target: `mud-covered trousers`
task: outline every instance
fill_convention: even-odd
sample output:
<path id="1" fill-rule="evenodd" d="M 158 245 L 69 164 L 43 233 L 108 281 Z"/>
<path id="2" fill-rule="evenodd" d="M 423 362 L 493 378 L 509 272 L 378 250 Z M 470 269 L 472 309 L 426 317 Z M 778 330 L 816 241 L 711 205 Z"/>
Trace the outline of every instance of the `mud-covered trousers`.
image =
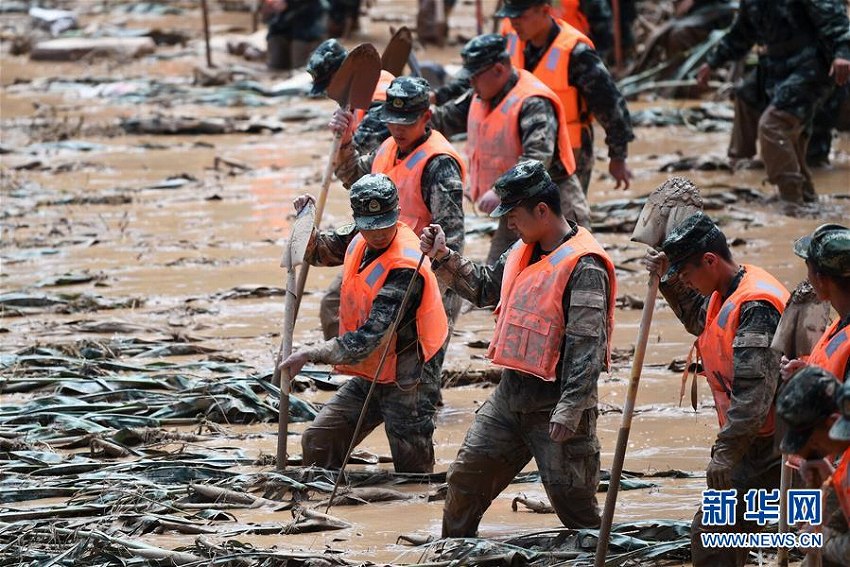
<path id="1" fill-rule="evenodd" d="M 478 410 L 456 458 L 447 472 L 448 492 L 444 506 L 442 537 L 472 537 L 476 535 L 481 518 L 492 502 L 534 457 L 542 482 L 551 503 L 563 524 L 568 527 L 598 527 L 600 523 L 596 494 L 600 470 L 599 444 L 595 434 L 598 411 L 595 407 L 584 412 L 575 437 L 564 443 L 554 443 L 549 437 L 550 410 L 528 413 L 511 412 L 508 402 L 498 388 Z"/>
<path id="2" fill-rule="evenodd" d="M 763 530 L 755 522 L 745 521 L 743 516 L 747 509 L 743 497 L 749 489 L 778 489 L 780 482 L 780 456 L 775 453 L 773 437 L 756 437 L 742 460 L 732 471 L 732 483 L 737 492 L 736 520 L 733 526 L 705 526 L 702 522 L 702 509 L 698 511 L 694 517 L 691 528 L 691 546 L 693 567 L 736 567 L 745 565 L 749 551 L 747 548 L 709 548 L 702 545 L 701 534 L 712 532 L 731 532 L 756 533 Z"/>
<path id="3" fill-rule="evenodd" d="M 383 421 L 396 472 L 414 472 L 429 473 L 433 471 L 434 461 L 433 439 L 434 421 L 439 393 L 439 383 L 435 381 L 419 382 L 403 387 L 393 383 L 376 385 L 355 445 L 359 443 Z M 362 377 L 353 377 L 341 387 L 334 397 L 323 408 L 301 437 L 304 466 L 314 465 L 330 469 L 340 469 L 352 439 L 356 425 L 371 383 Z"/>

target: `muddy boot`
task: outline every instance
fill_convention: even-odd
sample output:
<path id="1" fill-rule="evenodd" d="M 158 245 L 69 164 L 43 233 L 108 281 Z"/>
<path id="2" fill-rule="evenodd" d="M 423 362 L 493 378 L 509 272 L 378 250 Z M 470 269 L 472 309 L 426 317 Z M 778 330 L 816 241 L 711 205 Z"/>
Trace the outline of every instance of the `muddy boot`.
<path id="1" fill-rule="evenodd" d="M 758 127 L 760 114 L 758 110 L 743 100 L 741 96 L 735 98 L 734 106 L 735 110 L 732 130 L 727 155 L 734 160 L 749 159 L 753 158 L 756 154 L 756 142 L 758 138 Z"/>
<path id="2" fill-rule="evenodd" d="M 288 70 L 292 68 L 292 41 L 287 37 L 280 35 L 269 35 L 267 38 L 267 67 L 272 70 Z"/>
<path id="3" fill-rule="evenodd" d="M 799 118 L 787 112 L 770 105 L 760 118 L 758 131 L 761 151 L 769 181 L 777 186 L 782 200 L 792 203 L 803 203 L 806 184 L 811 184 L 810 178 L 806 176 L 804 126 Z"/>
<path id="4" fill-rule="evenodd" d="M 318 46 L 320 42 L 316 40 L 307 41 L 293 40 L 291 50 L 291 63 L 293 68 L 296 68 L 305 66 L 311 54 Z"/>

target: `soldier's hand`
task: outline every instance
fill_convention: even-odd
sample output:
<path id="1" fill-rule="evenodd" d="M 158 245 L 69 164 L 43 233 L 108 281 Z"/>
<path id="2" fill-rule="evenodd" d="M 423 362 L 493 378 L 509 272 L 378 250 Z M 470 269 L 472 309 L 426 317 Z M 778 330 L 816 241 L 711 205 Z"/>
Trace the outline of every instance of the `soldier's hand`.
<path id="1" fill-rule="evenodd" d="M 481 196 L 477 202 L 476 205 L 481 211 L 489 215 L 494 210 L 498 207 L 501 201 L 497 194 L 491 189 Z"/>
<path id="2" fill-rule="evenodd" d="M 698 70 L 696 77 L 698 86 L 705 89 L 708 85 L 709 80 L 712 70 L 708 63 L 703 63 Z"/>
<path id="3" fill-rule="evenodd" d="M 444 232 L 438 224 L 432 224 L 424 228 L 420 237 L 420 250 L 430 258 L 437 260 L 441 259 L 447 255 L 449 251 L 446 245 L 446 237 Z"/>
<path id="4" fill-rule="evenodd" d="M 799 370 L 808 365 L 805 361 L 798 359 L 789 359 L 783 355 L 780 361 L 780 376 L 783 381 L 787 381 Z"/>
<path id="5" fill-rule="evenodd" d="M 840 58 L 836 58 L 832 63 L 830 71 L 830 76 L 833 76 L 837 85 L 842 86 L 846 84 L 850 78 L 850 60 Z"/>
<path id="6" fill-rule="evenodd" d="M 315 199 L 312 195 L 308 194 L 304 194 L 294 199 L 293 204 L 296 214 L 300 214 L 303 209 L 311 203 L 315 206 Z"/>
<path id="7" fill-rule="evenodd" d="M 309 361 L 307 353 L 302 351 L 296 351 L 279 364 L 279 370 L 283 370 L 288 369 L 290 376 L 294 376 L 298 374 L 306 363 Z"/>
<path id="8" fill-rule="evenodd" d="M 339 108 L 335 111 L 329 125 L 332 132 L 341 136 L 341 143 L 344 145 L 351 141 L 353 134 L 353 113 L 347 109 Z"/>
<path id="9" fill-rule="evenodd" d="M 653 273 L 660 278 L 664 276 L 669 268 L 670 263 L 665 253 L 649 248 L 641 262 L 644 265 L 648 272 Z"/>
<path id="10" fill-rule="evenodd" d="M 609 173 L 613 176 L 616 181 L 615 189 L 620 189 L 627 190 L 630 186 L 630 180 L 632 177 L 632 173 L 627 166 L 625 159 L 611 159 L 609 165 Z"/>
<path id="11" fill-rule="evenodd" d="M 550 422 L 549 427 L 549 434 L 550 438 L 553 442 L 560 443 L 566 442 L 575 435 L 575 432 L 571 430 L 564 425 L 556 422 Z"/>
<path id="12" fill-rule="evenodd" d="M 800 474 L 808 486 L 818 486 L 822 485 L 824 480 L 830 477 L 836 471 L 826 458 L 820 458 L 803 461 L 799 470 Z"/>
<path id="13" fill-rule="evenodd" d="M 722 460 L 713 457 L 706 470 L 707 484 L 709 489 L 720 490 L 726 490 L 732 488 L 732 466 Z"/>

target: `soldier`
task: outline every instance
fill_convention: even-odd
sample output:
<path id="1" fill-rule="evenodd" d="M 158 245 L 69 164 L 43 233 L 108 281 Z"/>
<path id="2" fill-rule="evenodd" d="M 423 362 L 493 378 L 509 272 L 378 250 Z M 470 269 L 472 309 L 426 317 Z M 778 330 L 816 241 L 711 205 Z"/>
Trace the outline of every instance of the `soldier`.
<path id="1" fill-rule="evenodd" d="M 501 202 L 490 216 L 505 217 L 521 238 L 491 266 L 476 264 L 448 248 L 439 226 L 423 232 L 420 248 L 435 260 L 432 265 L 438 278 L 477 306 L 498 305 L 495 333 L 487 357 L 504 369 L 496 390 L 477 412 L 457 456 L 447 472 L 448 491 L 443 513 L 443 537 L 474 537 L 482 516 L 492 501 L 534 457 L 550 501 L 565 527 L 590 528 L 600 525 L 596 496 L 600 467 L 600 447 L 596 434 L 598 377 L 609 365 L 616 285 L 614 266 L 608 255 L 588 231 L 563 218 L 558 186 L 550 179 L 543 164 L 533 160 L 520 163 L 495 181 L 495 190 Z"/>
<path id="2" fill-rule="evenodd" d="M 264 19 L 268 24 L 267 43 L 267 66 L 273 70 L 287 70 L 302 66 L 308 60 L 308 55 L 319 43 L 325 34 L 324 17 L 326 10 L 324 3 L 311 0 L 265 0 L 261 9 Z"/>
<path id="3" fill-rule="evenodd" d="M 850 564 L 850 382 L 839 383 L 832 374 L 814 366 L 808 366 L 794 374 L 780 393 L 777 400 L 777 415 L 791 427 L 783 438 L 781 445 L 783 452 L 796 454 L 806 460 L 800 468 L 800 472 L 809 486 L 820 487 L 827 481 L 827 494 L 822 529 L 824 540 L 822 549 L 823 567 L 842 567 Z M 813 564 L 805 560 L 804 565 Z"/>
<path id="4" fill-rule="evenodd" d="M 431 124 L 446 135 L 468 132 L 467 150 L 470 169 L 470 196 L 480 210 L 489 214 L 499 205 L 499 199 L 492 187 L 497 178 L 520 162 L 531 159 L 541 161 L 561 191 L 561 209 L 565 217 L 583 226 L 589 226 L 589 206 L 575 174 L 575 163 L 562 105 L 557 95 L 527 71 L 514 69 L 507 51 L 505 38 L 496 34 L 487 34 L 471 39 L 462 50 L 463 65 L 470 78 L 474 93 L 434 109 Z M 502 216 L 492 242 L 486 263 L 493 264 L 516 239 L 516 235 L 508 228 L 506 219 Z"/>
<path id="5" fill-rule="evenodd" d="M 385 124 L 378 116 L 382 104 L 386 99 L 386 91 L 395 76 L 382 69 L 380 76 L 374 92 L 370 109 L 366 110 L 357 109 L 354 114 L 353 141 L 358 150 L 367 153 L 378 147 L 390 134 Z M 318 46 L 308 60 L 306 69 L 313 79 L 313 84 L 310 94 L 314 96 L 321 96 L 326 94 L 327 89 L 335 74 L 341 66 L 348 54 L 347 50 L 335 39 L 328 39 Z"/>
<path id="6" fill-rule="evenodd" d="M 818 366 L 832 373 L 842 382 L 850 381 L 850 228 L 835 224 L 827 224 L 819 227 L 813 233 L 798 240 L 794 246 L 794 252 L 806 261 L 808 277 L 819 299 L 829 301 L 838 314 L 838 318 L 828 327 L 806 360 L 782 358 L 780 366 L 784 379 L 808 364 Z"/>
<path id="7" fill-rule="evenodd" d="M 350 188 L 350 200 L 355 223 L 331 232 L 313 233 L 304 259 L 312 265 L 343 265 L 342 299 L 339 336 L 295 352 L 282 363 L 294 375 L 309 361 L 336 365 L 336 370 L 353 376 L 324 407 L 302 436 L 303 464 L 332 468 L 341 467 L 362 410 L 365 416 L 358 443 L 384 421 L 396 472 L 427 473 L 433 471 L 434 455 L 432 438 L 437 401 L 439 397 L 442 353 L 448 329 L 436 279 L 427 262 L 417 271 L 419 241 L 411 230 L 399 221 L 399 195 L 390 177 L 379 174 L 364 176 Z M 410 295 L 394 336 L 387 335 L 399 314 L 405 292 L 410 285 Z M 299 212 L 312 198 L 309 194 L 295 200 L 295 208 Z M 371 381 L 377 381 L 369 406 L 364 408 Z M 385 363 L 377 375 L 386 344 L 390 345 Z"/>
<path id="8" fill-rule="evenodd" d="M 754 44 L 764 45 L 766 52 L 759 60 L 758 73 L 743 84 L 735 99 L 736 113 L 741 115 L 740 124 L 744 125 L 758 123 L 758 138 L 769 181 L 777 186 L 780 198 L 786 202 L 785 211 L 791 215 L 804 203 L 818 201 L 806 161 L 809 128 L 817 106 L 829 96 L 833 82 L 842 87 L 850 76 L 850 29 L 845 3 L 840 0 L 741 0 L 739 11 L 732 26 L 698 71 L 697 78 L 702 87 L 706 86 L 712 69 L 745 56 Z M 747 153 L 755 148 L 736 148 L 734 131 L 730 157 L 750 157 L 733 155 L 733 151 Z"/>
<path id="9" fill-rule="evenodd" d="M 612 24 L 612 12 L 607 0 L 551 0 L 552 8 L 551 14 L 553 18 L 565 21 L 591 39 L 600 56 L 604 61 L 613 45 Z"/>
<path id="10" fill-rule="evenodd" d="M 428 99 L 429 85 L 422 78 L 400 77 L 392 82 L 387 91 L 387 97 L 377 116 L 393 135 L 384 141 L 376 151 L 366 154 L 357 150 L 351 142 L 352 113 L 338 108 L 330 127 L 343 135 L 336 174 L 347 188 L 367 173 L 384 173 L 391 178 L 399 190 L 401 218 L 416 234 L 433 222 L 441 225 L 448 236 L 449 247 L 458 252 L 463 252 L 464 230 L 462 205 L 465 168 L 462 157 L 440 132 L 434 131 L 429 127 L 430 113 Z M 333 286 L 322 302 L 320 314 L 326 339 L 337 335 L 338 286 Z M 445 309 L 453 322 L 461 305 L 452 291 L 444 294 Z"/>
<path id="11" fill-rule="evenodd" d="M 702 525 L 702 512 L 696 512 L 691 531 L 692 557 L 695 566 L 744 565 L 748 551 L 744 548 L 703 548 L 700 533 L 720 530 L 755 531 L 757 526 L 743 521 L 743 495 L 751 488 L 775 488 L 779 486 L 780 460 L 774 449 L 774 401 L 778 379 L 778 355 L 769 348 L 784 307 L 790 295 L 783 285 L 765 270 L 752 265 L 740 265 L 733 259 L 724 235 L 709 217 L 700 212 L 689 217 L 673 229 L 662 245 L 663 252 L 648 251 L 644 261 L 647 269 L 663 278 L 659 288 L 679 319 L 690 333 L 698 336 L 695 346 L 714 399 L 720 427 L 706 472 L 708 488 L 719 490 L 735 488 L 739 495 L 737 527 L 712 527 Z"/>
<path id="12" fill-rule="evenodd" d="M 504 18 L 502 32 L 508 39 L 508 50 L 514 67 L 531 72 L 558 95 L 564 108 L 577 168 L 577 175 L 587 195 L 594 160 L 592 116 L 596 116 L 606 133 L 606 143 L 609 149 L 609 172 L 616 181 L 616 188 L 628 189 L 631 175 L 626 163 L 628 143 L 634 139 L 630 118 L 625 101 L 610 73 L 588 37 L 566 22 L 552 17 L 551 0 L 506 0 L 496 15 Z"/>

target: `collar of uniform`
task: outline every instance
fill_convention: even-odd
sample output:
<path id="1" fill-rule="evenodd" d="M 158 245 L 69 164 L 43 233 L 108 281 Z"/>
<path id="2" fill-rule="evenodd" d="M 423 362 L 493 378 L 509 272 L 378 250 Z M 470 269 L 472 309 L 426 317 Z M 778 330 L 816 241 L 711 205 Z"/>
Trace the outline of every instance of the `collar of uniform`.
<path id="1" fill-rule="evenodd" d="M 733 276 L 726 294 L 722 298 L 724 302 L 727 299 L 736 291 L 740 284 L 745 274 L 745 269 L 743 266 L 739 266 L 737 273 Z"/>
<path id="2" fill-rule="evenodd" d="M 400 161 L 406 158 L 423 144 L 427 141 L 430 136 L 432 131 L 430 126 L 427 126 L 425 133 L 412 147 L 412 149 L 406 152 L 402 152 L 400 148 L 397 151 L 396 160 Z"/>
<path id="3" fill-rule="evenodd" d="M 513 88 L 515 87 L 519 80 L 519 76 L 515 68 L 512 71 L 512 75 L 507 82 L 503 88 L 490 102 L 490 109 L 496 108 Z"/>
<path id="4" fill-rule="evenodd" d="M 558 36 L 561 30 L 554 18 L 551 18 L 551 25 L 549 33 L 543 46 L 538 48 L 530 42 L 526 42 L 523 53 L 526 70 L 533 71 L 539 63 L 542 57 L 546 52 Z"/>
<path id="5" fill-rule="evenodd" d="M 572 221 L 567 219 L 569 226 L 569 230 L 558 244 L 554 250 L 544 251 L 538 241 L 535 245 L 530 262 L 530 263 L 534 263 L 547 256 L 577 234 L 578 230 L 578 225 Z"/>

